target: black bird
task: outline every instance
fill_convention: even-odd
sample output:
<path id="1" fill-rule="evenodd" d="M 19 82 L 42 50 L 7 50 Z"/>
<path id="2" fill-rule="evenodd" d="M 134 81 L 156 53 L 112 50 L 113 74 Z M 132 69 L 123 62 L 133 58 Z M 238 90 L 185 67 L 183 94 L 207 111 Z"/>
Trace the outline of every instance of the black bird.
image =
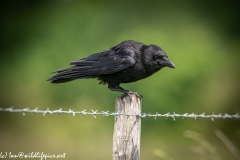
<path id="1" fill-rule="evenodd" d="M 108 84 L 108 88 L 113 91 L 118 91 L 128 95 L 134 93 L 140 96 L 139 94 L 124 89 L 120 87 L 120 83 L 127 83 L 134 82 L 147 77 L 158 71 L 162 68 L 166 66 L 171 68 L 175 68 L 175 66 L 168 58 L 165 52 L 159 47 L 155 45 L 146 45 L 140 42 L 129 40 L 121 43 L 113 47 L 108 50 L 94 54 L 82 59 L 70 62 L 70 65 L 74 65 L 74 66 L 67 68 L 60 69 L 53 72 L 57 74 L 47 80 L 53 83 L 62 83 L 78 79 L 89 78 L 96 78 L 100 80 L 100 84 Z"/>

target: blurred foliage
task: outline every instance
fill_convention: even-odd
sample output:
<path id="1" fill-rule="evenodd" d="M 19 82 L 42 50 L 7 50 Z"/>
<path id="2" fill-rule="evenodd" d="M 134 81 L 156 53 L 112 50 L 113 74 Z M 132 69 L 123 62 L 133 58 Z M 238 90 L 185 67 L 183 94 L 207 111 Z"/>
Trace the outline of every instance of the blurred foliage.
<path id="1" fill-rule="evenodd" d="M 226 112 L 230 114 L 240 112 L 239 71 L 240 32 L 239 5 L 234 1 L 193 1 L 187 0 L 181 1 L 85 1 L 69 0 L 33 1 L 3 1 L 1 5 L 1 26 L 0 85 L 0 107 L 11 107 L 21 108 L 25 107 L 45 109 L 48 107 L 52 109 L 99 110 L 114 112 L 115 98 L 121 94 L 112 92 L 105 85 L 99 85 L 95 79 L 79 80 L 59 85 L 54 85 L 45 81 L 53 70 L 68 66 L 69 62 L 105 50 L 125 40 L 135 40 L 148 44 L 155 44 L 161 46 L 176 66 L 175 70 L 166 68 L 146 79 L 133 83 L 120 85 L 124 88 L 141 93 L 144 97 L 142 110 L 147 113 L 152 112 L 165 113 L 169 112 L 182 113 L 219 113 Z M 21 151 L 28 152 L 41 151 L 54 154 L 66 153 L 68 159 L 111 159 L 112 145 L 113 117 L 73 117 L 69 115 L 52 116 L 30 115 L 24 116 L 15 114 L 9 115 L 0 112 L 0 152 L 6 151 L 17 152 Z M 184 130 L 191 130 L 201 133 L 216 149 L 216 154 L 223 159 L 234 159 L 232 155 L 214 134 L 214 130 L 218 128 L 222 130 L 235 145 L 240 149 L 240 120 L 217 120 L 212 122 L 208 120 L 196 120 L 188 119 L 172 121 L 172 119 L 147 119 L 142 119 L 142 130 L 141 155 L 142 159 L 160 159 L 154 153 L 159 151 L 177 159 L 197 159 L 197 153 L 192 152 L 193 141 L 183 137 Z"/>

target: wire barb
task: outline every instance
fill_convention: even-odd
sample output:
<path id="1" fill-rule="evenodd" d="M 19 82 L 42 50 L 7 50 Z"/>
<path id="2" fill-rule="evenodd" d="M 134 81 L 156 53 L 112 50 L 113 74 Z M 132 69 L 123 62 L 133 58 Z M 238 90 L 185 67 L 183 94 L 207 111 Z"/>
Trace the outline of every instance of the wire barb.
<path id="1" fill-rule="evenodd" d="M 44 116 L 48 114 L 57 114 L 55 115 L 64 114 L 69 114 L 74 116 L 78 114 L 82 116 L 87 115 L 91 115 L 95 118 L 98 116 L 96 115 L 109 116 L 113 116 L 117 117 L 122 116 L 137 116 L 143 118 L 151 117 L 155 118 L 155 120 L 160 117 L 165 117 L 166 119 L 170 117 L 171 118 L 172 118 L 175 122 L 176 118 L 180 118 L 184 119 L 185 118 L 192 118 L 196 119 L 199 118 L 207 118 L 212 120 L 213 121 L 216 119 L 240 119 L 240 115 L 237 113 L 232 115 L 225 113 L 226 114 L 219 113 L 221 114 L 216 114 L 214 113 L 207 115 L 204 113 L 200 114 L 190 113 L 192 114 L 186 113 L 182 114 L 178 114 L 174 112 L 173 113 L 159 114 L 157 111 L 156 114 L 145 113 L 137 114 L 125 114 L 112 112 L 106 111 L 101 111 L 95 110 L 97 111 L 91 110 L 91 112 L 87 112 L 86 109 L 81 111 L 75 111 L 70 109 L 67 111 L 62 110 L 62 108 L 61 108 L 57 110 L 49 110 L 49 108 L 48 108 L 45 110 L 39 110 L 38 108 L 32 109 L 32 110 L 28 108 L 19 109 L 15 109 L 12 107 L 8 107 L 10 108 L 0 108 L 0 112 L 17 113 L 22 113 L 24 117 L 26 114 L 27 113 L 33 113 L 34 115 L 39 113 L 44 115 L 42 116 Z"/>

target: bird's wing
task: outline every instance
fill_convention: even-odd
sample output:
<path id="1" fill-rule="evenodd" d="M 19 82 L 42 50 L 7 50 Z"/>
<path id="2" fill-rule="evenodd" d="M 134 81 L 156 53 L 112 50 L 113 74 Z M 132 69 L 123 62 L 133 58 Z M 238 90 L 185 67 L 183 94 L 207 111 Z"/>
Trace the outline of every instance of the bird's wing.
<path id="1" fill-rule="evenodd" d="M 72 78 L 70 79 L 87 78 L 96 77 L 100 75 L 106 74 L 110 74 L 121 71 L 128 68 L 132 66 L 136 63 L 136 60 L 129 54 L 122 50 L 117 50 L 119 51 L 107 51 L 91 55 L 88 57 L 76 61 L 72 61 L 70 64 L 75 66 L 69 68 L 65 68 L 54 71 L 59 73 L 53 77 L 58 79 L 61 78 Z"/>
<path id="2" fill-rule="evenodd" d="M 109 74 L 117 72 L 125 69 L 134 65 L 136 62 L 134 58 L 128 55 L 124 55 L 118 52 L 118 54 L 114 54 L 100 55 L 91 56 L 81 60 L 71 62 L 71 64 L 76 65 L 71 69 L 76 68 L 82 68 L 88 67 L 87 72 L 91 75 L 96 75 Z M 94 58 L 97 57 L 97 59 Z"/>

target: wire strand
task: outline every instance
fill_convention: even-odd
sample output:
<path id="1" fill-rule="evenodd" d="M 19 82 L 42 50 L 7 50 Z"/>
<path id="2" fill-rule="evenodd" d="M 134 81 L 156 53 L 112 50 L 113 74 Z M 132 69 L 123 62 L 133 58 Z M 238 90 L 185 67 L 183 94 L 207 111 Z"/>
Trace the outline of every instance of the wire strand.
<path id="1" fill-rule="evenodd" d="M 136 114 L 124 114 L 106 111 L 101 111 L 95 110 L 97 111 L 92 110 L 89 112 L 85 110 L 87 109 L 80 111 L 75 111 L 71 109 L 67 110 L 62 110 L 62 108 L 61 108 L 57 110 L 49 110 L 49 108 L 48 108 L 45 110 L 39 110 L 38 108 L 32 109 L 26 108 L 20 109 L 16 109 L 12 107 L 8 108 L 0 108 L 0 112 L 18 113 L 22 113 L 23 117 L 24 115 L 25 117 L 26 113 L 41 114 L 44 116 L 48 114 L 52 115 L 53 114 L 59 115 L 60 114 L 69 114 L 74 116 L 77 115 L 82 115 L 82 116 L 86 115 L 90 115 L 94 117 L 95 118 L 98 116 L 96 115 L 109 116 L 117 116 L 115 117 L 122 116 L 138 116 L 142 118 L 151 117 L 155 118 L 156 119 L 162 117 L 168 118 L 172 118 L 174 120 L 177 118 L 183 118 L 181 119 L 188 118 L 195 118 L 193 119 L 202 118 L 207 118 L 212 120 L 213 121 L 215 119 L 240 119 L 240 115 L 237 113 L 232 115 L 225 113 L 226 114 L 219 113 L 221 114 L 217 114 L 211 113 L 213 114 L 209 114 L 201 113 L 203 114 L 190 113 L 178 114 L 174 112 L 172 113 L 160 114 L 156 112 L 155 114 L 146 113 Z"/>

